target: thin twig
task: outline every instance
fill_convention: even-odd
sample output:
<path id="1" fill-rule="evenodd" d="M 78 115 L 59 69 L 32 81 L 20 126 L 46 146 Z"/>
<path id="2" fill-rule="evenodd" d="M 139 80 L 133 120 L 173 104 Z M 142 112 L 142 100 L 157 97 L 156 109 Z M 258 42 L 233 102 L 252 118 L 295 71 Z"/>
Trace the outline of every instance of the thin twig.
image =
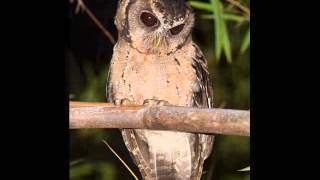
<path id="1" fill-rule="evenodd" d="M 236 6 L 243 11 L 250 17 L 250 12 L 249 8 L 244 6 L 245 5 L 242 5 L 240 1 L 234 0 L 225 0 L 231 4 L 235 5 Z"/>
<path id="2" fill-rule="evenodd" d="M 84 161 L 84 159 L 79 159 L 75 160 L 69 163 L 69 166 L 73 166 L 79 163 Z"/>
<path id="3" fill-rule="evenodd" d="M 199 133 L 210 133 L 230 135 L 250 136 L 250 112 L 243 110 L 220 109 L 218 108 L 210 109 L 174 106 L 114 106 L 110 103 L 80 102 L 72 102 L 71 100 L 69 110 L 69 125 L 70 129 L 87 128 L 121 128 L 144 129 L 162 130 L 181 131 Z"/>
<path id="4" fill-rule="evenodd" d="M 110 41 L 113 44 L 117 43 L 116 42 L 113 36 L 112 35 L 102 24 L 90 10 L 84 3 L 82 0 L 76 0 L 77 2 L 76 10 L 76 14 L 81 10 L 85 11 L 88 15 L 98 27 Z M 73 0 L 69 1 L 72 3 L 75 1 Z"/>
<path id="5" fill-rule="evenodd" d="M 114 151 L 112 147 L 111 149 L 111 146 L 104 140 L 101 141 L 110 149 L 110 150 L 121 162 L 132 175 L 135 179 L 135 180 L 139 180 L 138 178 L 130 168 L 122 159 L 115 151 L 115 149 Z"/>

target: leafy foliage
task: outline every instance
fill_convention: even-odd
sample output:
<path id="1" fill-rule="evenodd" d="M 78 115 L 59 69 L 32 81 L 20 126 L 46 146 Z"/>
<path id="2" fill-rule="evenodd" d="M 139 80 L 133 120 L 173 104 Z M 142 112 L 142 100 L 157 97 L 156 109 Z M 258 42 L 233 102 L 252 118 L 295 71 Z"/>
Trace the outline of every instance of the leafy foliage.
<path id="1" fill-rule="evenodd" d="M 208 2 L 196 1 L 190 0 L 190 5 L 196 9 L 205 11 L 211 14 L 206 14 L 199 16 L 204 19 L 214 20 L 215 44 L 215 54 L 218 61 L 221 56 L 222 52 L 224 53 L 228 62 L 231 63 L 232 61 L 232 48 L 229 35 L 227 23 L 230 22 L 243 24 L 247 24 L 251 21 L 246 12 L 240 11 L 242 12 L 234 12 L 237 7 L 231 3 L 232 7 L 230 8 L 225 8 L 226 5 L 231 5 L 222 2 L 219 0 L 211 0 Z M 244 53 L 248 48 L 250 44 L 250 29 L 249 27 L 245 35 L 241 46 L 240 53 Z M 233 0 L 228 2 L 234 2 Z"/>

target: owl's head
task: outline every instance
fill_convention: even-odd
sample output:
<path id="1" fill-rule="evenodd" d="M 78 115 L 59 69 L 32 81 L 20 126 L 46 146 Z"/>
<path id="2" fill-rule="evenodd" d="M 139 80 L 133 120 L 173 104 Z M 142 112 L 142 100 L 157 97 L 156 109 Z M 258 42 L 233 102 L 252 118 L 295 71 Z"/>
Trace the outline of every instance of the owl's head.
<path id="1" fill-rule="evenodd" d="M 128 42 L 134 48 L 143 53 L 151 54 L 158 53 L 164 53 L 168 54 L 174 52 L 185 44 L 191 40 L 191 32 L 194 22 L 194 14 L 190 6 L 186 5 L 185 0 L 120 0 L 115 20 L 119 35 L 119 38 L 122 38 Z"/>

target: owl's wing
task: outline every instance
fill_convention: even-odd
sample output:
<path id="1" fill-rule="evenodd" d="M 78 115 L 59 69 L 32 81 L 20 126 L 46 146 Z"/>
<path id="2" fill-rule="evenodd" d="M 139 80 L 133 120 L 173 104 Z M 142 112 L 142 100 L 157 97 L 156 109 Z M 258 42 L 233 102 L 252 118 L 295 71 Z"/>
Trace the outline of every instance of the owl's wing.
<path id="1" fill-rule="evenodd" d="M 193 95 L 193 105 L 194 107 L 205 108 L 212 108 L 213 106 L 213 88 L 211 82 L 209 78 L 209 74 L 207 65 L 207 61 L 204 56 L 200 49 L 197 45 L 193 43 L 193 47 L 195 48 L 195 52 L 194 56 L 192 60 L 192 65 L 196 72 L 197 79 L 199 88 L 196 89 L 199 91 L 194 92 Z M 198 134 L 199 140 L 199 149 L 198 162 L 199 162 L 197 166 L 194 166 L 193 171 L 194 172 L 196 177 L 200 179 L 202 171 L 204 160 L 210 155 L 213 145 L 214 140 L 214 136 L 210 135 L 202 134 Z"/>
<path id="2" fill-rule="evenodd" d="M 107 80 L 106 93 L 106 97 L 107 101 L 111 103 L 112 101 L 113 103 L 113 97 L 112 88 L 112 84 L 110 80 L 111 78 L 111 70 L 112 66 L 111 68 L 111 62 L 110 64 L 107 76 Z"/>
<path id="3" fill-rule="evenodd" d="M 192 65 L 196 72 L 197 79 L 199 87 L 199 91 L 193 93 L 193 105 L 194 107 L 207 108 L 212 108 L 213 104 L 213 89 L 211 81 L 209 79 L 209 74 L 207 65 L 207 61 L 199 48 L 196 44 L 192 44 L 195 49 L 195 53 L 193 58 Z"/>
<path id="4" fill-rule="evenodd" d="M 131 157 L 134 161 L 134 163 L 138 166 L 142 176 L 143 176 L 143 179 L 149 180 L 152 178 L 148 176 L 150 176 L 152 171 L 149 165 L 146 161 L 147 158 L 148 160 L 148 152 L 145 151 L 148 149 L 147 144 L 143 142 L 138 138 L 136 138 L 136 134 L 134 130 L 135 129 L 122 129 L 121 131 L 124 142 L 128 150 Z"/>
<path id="5" fill-rule="evenodd" d="M 143 146 L 147 146 L 147 145 L 138 139 L 133 129 L 121 129 L 122 137 L 132 159 L 134 159 L 134 163 L 138 166 L 142 176 L 146 179 L 152 179 L 148 177 L 151 173 L 151 169 L 149 165 L 145 160 L 145 157 L 149 156 L 148 155 L 148 153 L 143 151 L 149 148 L 145 147 L 140 147 Z M 111 71 L 112 66 L 110 66 L 107 77 L 107 89 L 106 87 L 107 100 L 108 102 L 112 102 L 114 101 L 112 83 L 110 80 L 111 78 Z"/>

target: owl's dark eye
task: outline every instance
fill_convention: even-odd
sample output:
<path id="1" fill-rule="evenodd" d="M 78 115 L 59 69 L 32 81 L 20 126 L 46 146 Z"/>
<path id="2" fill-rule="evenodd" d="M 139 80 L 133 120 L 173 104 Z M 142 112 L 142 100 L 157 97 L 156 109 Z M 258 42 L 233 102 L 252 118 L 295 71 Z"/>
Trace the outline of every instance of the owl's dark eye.
<path id="1" fill-rule="evenodd" d="M 184 24 L 181 24 L 177 26 L 170 29 L 171 34 L 173 35 L 177 35 L 178 34 L 183 30 Z"/>
<path id="2" fill-rule="evenodd" d="M 140 17 L 140 19 L 146 26 L 150 27 L 154 26 L 158 23 L 158 19 L 153 15 L 152 14 L 147 12 L 143 12 Z"/>

